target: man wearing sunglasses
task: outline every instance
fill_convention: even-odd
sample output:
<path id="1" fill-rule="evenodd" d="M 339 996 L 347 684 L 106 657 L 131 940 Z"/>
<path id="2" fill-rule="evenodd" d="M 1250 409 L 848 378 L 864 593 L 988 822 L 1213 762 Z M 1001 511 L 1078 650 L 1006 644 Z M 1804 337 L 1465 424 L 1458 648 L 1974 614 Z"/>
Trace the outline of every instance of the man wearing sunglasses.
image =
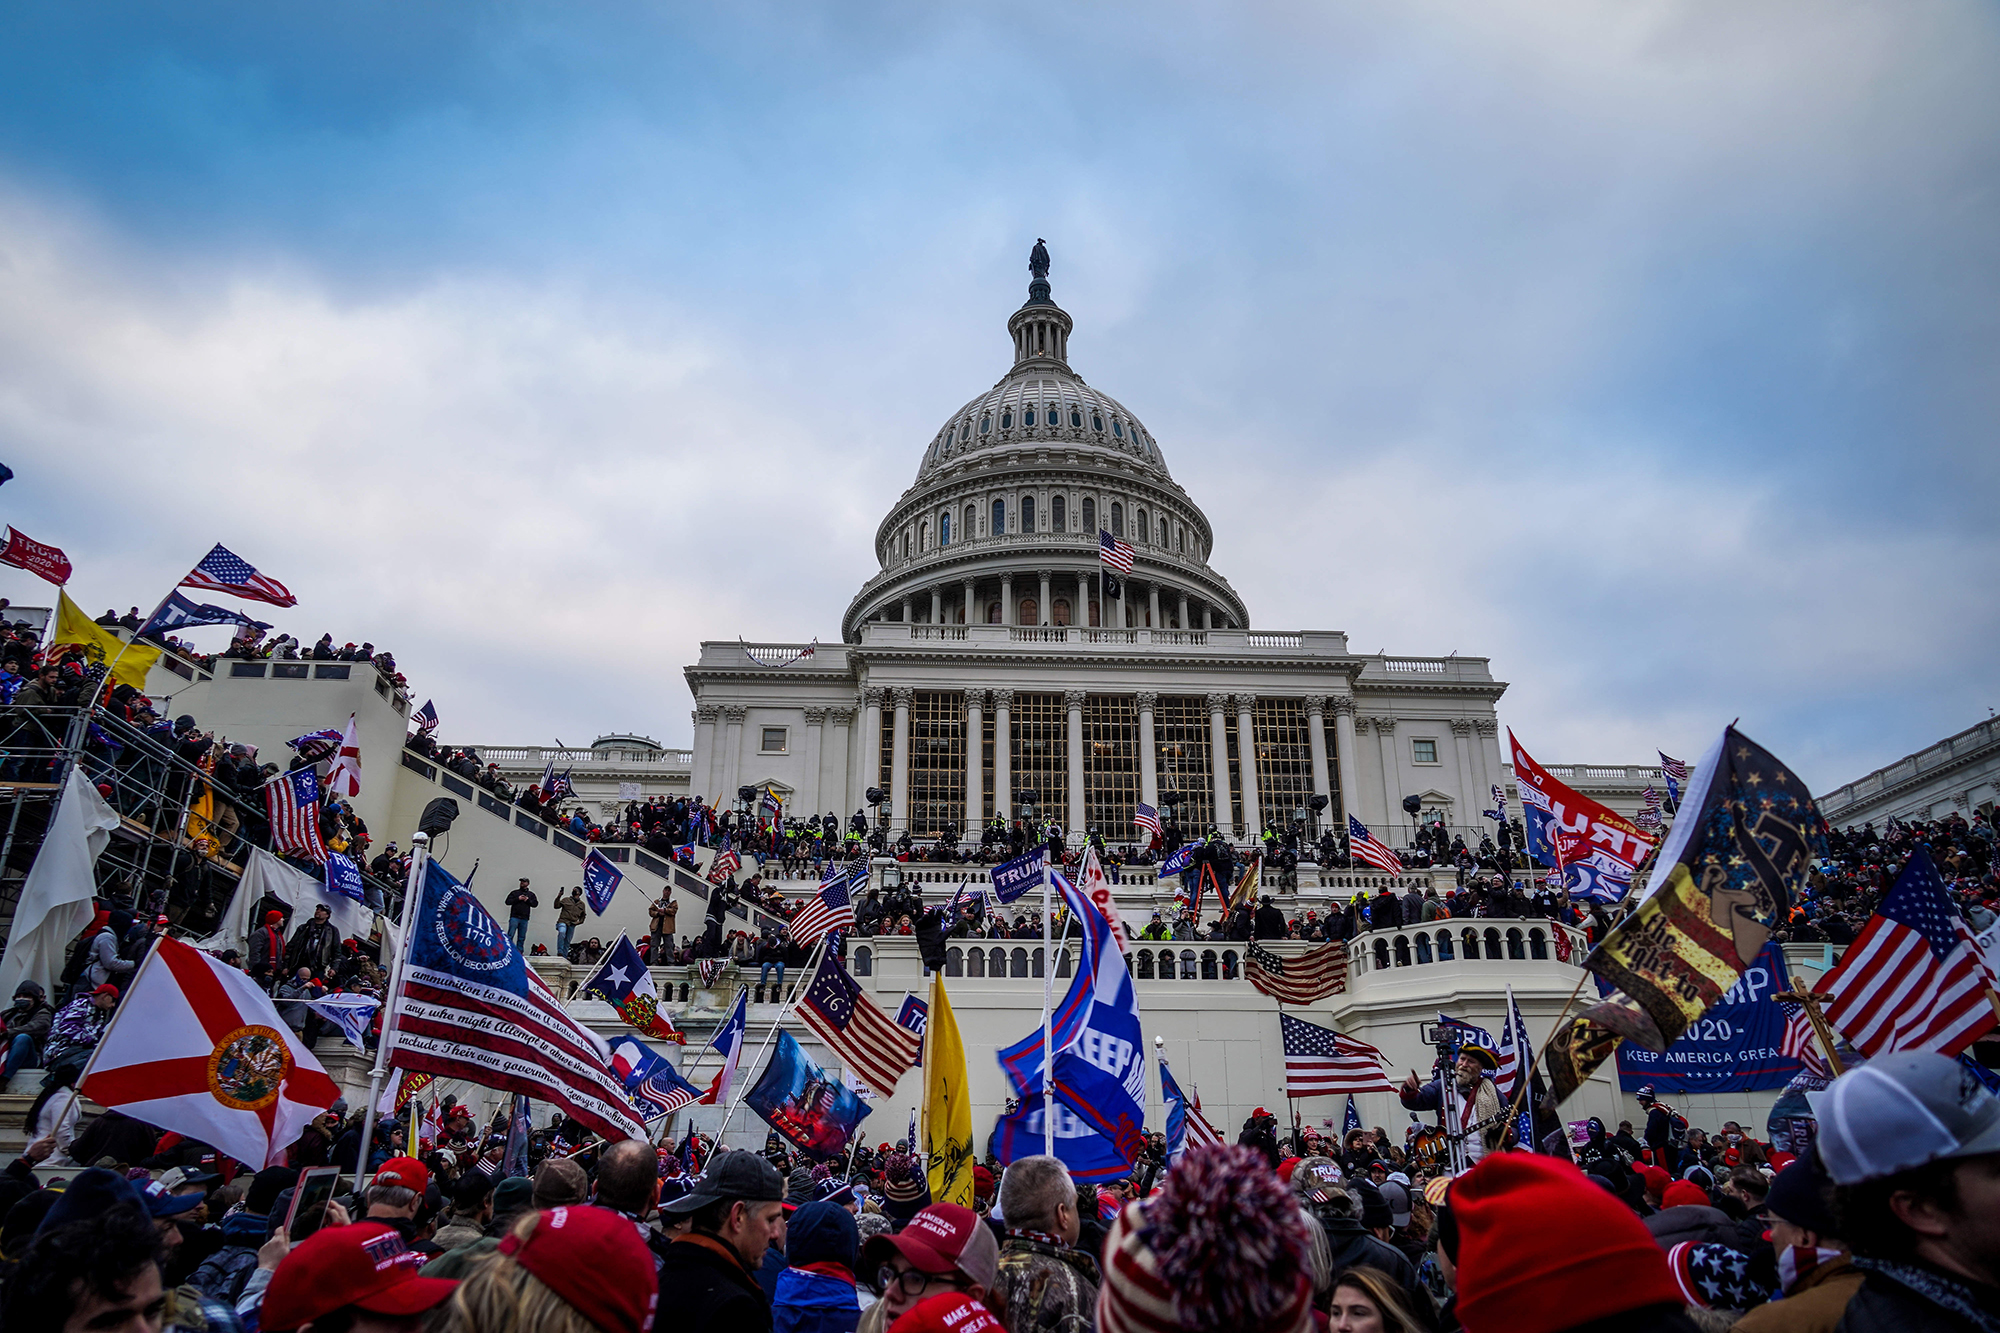
<path id="1" fill-rule="evenodd" d="M 862 1317 L 859 1333 L 877 1333 L 926 1299 L 953 1292 L 974 1302 L 983 1302 L 997 1280 L 998 1246 L 991 1230 L 968 1208 L 950 1203 L 935 1203 L 919 1211 L 899 1234 L 872 1237 L 862 1249 L 860 1273 L 876 1283 L 882 1299 Z"/>

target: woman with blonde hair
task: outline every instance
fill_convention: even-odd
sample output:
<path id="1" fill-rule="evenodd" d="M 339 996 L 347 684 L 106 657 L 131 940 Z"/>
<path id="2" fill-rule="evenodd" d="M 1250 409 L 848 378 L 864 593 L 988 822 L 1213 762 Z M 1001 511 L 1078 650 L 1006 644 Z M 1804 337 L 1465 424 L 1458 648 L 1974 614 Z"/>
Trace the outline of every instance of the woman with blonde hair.
<path id="1" fill-rule="evenodd" d="M 525 1214 L 496 1249 L 478 1261 L 426 1324 L 427 1333 L 650 1333 L 658 1297 L 658 1279 L 652 1257 L 630 1220 L 606 1209 L 578 1205 Z"/>
<path id="2" fill-rule="evenodd" d="M 1421 1333 L 1424 1327 L 1408 1310 L 1399 1287 L 1387 1274 L 1371 1267 L 1357 1266 L 1344 1271 L 1335 1278 L 1328 1313 L 1330 1333 Z"/>

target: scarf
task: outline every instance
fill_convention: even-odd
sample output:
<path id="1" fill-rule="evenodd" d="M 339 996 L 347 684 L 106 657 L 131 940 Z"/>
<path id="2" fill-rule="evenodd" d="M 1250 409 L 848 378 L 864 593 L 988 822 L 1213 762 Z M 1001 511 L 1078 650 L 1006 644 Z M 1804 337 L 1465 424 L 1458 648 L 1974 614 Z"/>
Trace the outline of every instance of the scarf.
<path id="1" fill-rule="evenodd" d="M 1983 1333 L 2000 1333 L 2000 1320 L 1983 1308 L 1973 1289 L 1960 1281 L 1928 1268 L 1913 1264 L 1854 1256 L 1853 1263 L 1865 1272 L 1901 1286 L 1965 1321 L 1968 1326 Z"/>
<path id="2" fill-rule="evenodd" d="M 1793 1293 L 1800 1282 L 1822 1266 L 1830 1264 L 1845 1256 L 1845 1251 L 1820 1247 L 1788 1246 L 1778 1256 L 1778 1271 L 1781 1290 L 1788 1294 Z"/>

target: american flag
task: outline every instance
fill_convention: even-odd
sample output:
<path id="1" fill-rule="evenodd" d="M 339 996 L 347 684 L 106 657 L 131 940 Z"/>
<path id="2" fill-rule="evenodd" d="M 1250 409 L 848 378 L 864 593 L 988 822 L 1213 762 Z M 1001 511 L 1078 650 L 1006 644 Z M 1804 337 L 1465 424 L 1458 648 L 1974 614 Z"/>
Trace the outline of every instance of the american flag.
<path id="1" fill-rule="evenodd" d="M 1680 792 L 1688 781 L 1689 775 L 1688 765 L 1684 761 L 1667 756 L 1664 752 L 1659 752 L 1663 776 L 1667 784 L 1669 798 L 1678 806 L 1680 798 Z"/>
<path id="2" fill-rule="evenodd" d="M 1517 1082 L 1524 1070 L 1533 1071 L 1535 1055 L 1509 983 L 1507 990 L 1507 1018 L 1499 1043 L 1499 1067 L 1493 1080 L 1504 1101 L 1511 1100 L 1517 1093 Z"/>
<path id="3" fill-rule="evenodd" d="M 1154 836 L 1161 836 L 1163 832 L 1159 816 L 1155 808 L 1145 803 L 1137 803 L 1133 822 L 1136 827 L 1147 830 Z"/>
<path id="4" fill-rule="evenodd" d="M 921 1038 L 893 1022 L 858 986 L 836 954 L 826 950 L 799 1006 L 800 1019 L 882 1098 L 892 1097 L 901 1075 L 911 1067 L 921 1047 Z"/>
<path id="5" fill-rule="evenodd" d="M 1380 1050 L 1332 1030 L 1280 1013 L 1282 1038 L 1286 1059 L 1286 1095 L 1293 1098 L 1363 1092 L 1395 1092 L 1395 1088 L 1382 1069 Z"/>
<path id="6" fill-rule="evenodd" d="M 316 769 L 305 767 L 282 774 L 271 780 L 265 789 L 268 816 L 276 849 L 281 853 L 307 856 L 321 864 L 326 864 L 328 854 L 321 839 L 318 822 L 320 785 Z"/>
<path id="7" fill-rule="evenodd" d="M 1384 871 L 1393 874 L 1401 874 L 1404 868 L 1398 857 L 1389 849 L 1374 838 L 1367 828 L 1351 813 L 1348 820 L 1350 854 Z"/>
<path id="8" fill-rule="evenodd" d="M 423 733 L 428 733 L 436 729 L 439 724 L 439 718 L 433 701 L 427 700 L 424 705 L 414 713 L 412 719 Z"/>
<path id="9" fill-rule="evenodd" d="M 1102 564 L 1123 573 L 1129 574 L 1133 571 L 1135 554 L 1134 549 L 1130 544 L 1115 538 L 1110 532 L 1100 529 L 1100 556 Z"/>
<path id="10" fill-rule="evenodd" d="M 854 923 L 853 905 L 848 892 L 850 873 L 846 868 L 829 861 L 817 892 L 800 910 L 790 923 L 792 937 L 799 945 L 811 945 L 832 930 L 850 930 Z"/>
<path id="11" fill-rule="evenodd" d="M 1950 899 L 1944 882 L 1927 852 L 1919 846 L 1876 912 L 1818 988 L 1830 996 L 1824 1014 L 1858 1050 L 1871 1058 L 1894 1051 L 1934 1051 L 1955 1056 L 1997 1024 L 1989 993 L 1995 982 L 1979 948 Z"/>
<path id="12" fill-rule="evenodd" d="M 1787 1006 L 1780 1048 L 1784 1055 L 1800 1061 L 1806 1072 L 1816 1077 L 1825 1078 L 1830 1074 L 1830 1068 L 1820 1047 L 1808 1016 L 1803 1006 Z"/>
<path id="13" fill-rule="evenodd" d="M 178 586 L 218 591 L 283 607 L 295 606 L 298 600 L 280 583 L 262 575 L 252 566 L 218 543 Z"/>
<path id="14" fill-rule="evenodd" d="M 1346 990 L 1348 975 L 1346 945 L 1342 942 L 1329 943 L 1288 960 L 1282 958 L 1254 941 L 1248 944 L 1245 975 L 1255 988 L 1285 1004 L 1306 1005 Z"/>
<path id="15" fill-rule="evenodd" d="M 716 855 L 712 862 L 707 878 L 711 884 L 721 884 L 741 866 L 741 856 L 733 849 L 725 849 Z"/>

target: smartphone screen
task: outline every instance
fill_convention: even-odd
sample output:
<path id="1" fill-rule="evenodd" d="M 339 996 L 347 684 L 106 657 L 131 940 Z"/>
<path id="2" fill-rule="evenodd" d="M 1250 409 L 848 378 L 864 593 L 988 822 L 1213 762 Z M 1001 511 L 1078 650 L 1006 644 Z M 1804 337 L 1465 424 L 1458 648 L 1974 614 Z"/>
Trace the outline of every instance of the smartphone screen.
<path id="1" fill-rule="evenodd" d="M 302 1218 L 306 1224 L 305 1234 L 309 1235 L 324 1225 L 326 1208 L 333 1197 L 337 1183 L 342 1173 L 337 1166 L 310 1167 L 301 1174 L 295 1190 L 285 1228 L 286 1236 L 296 1241 L 303 1238 L 298 1228 Z"/>

